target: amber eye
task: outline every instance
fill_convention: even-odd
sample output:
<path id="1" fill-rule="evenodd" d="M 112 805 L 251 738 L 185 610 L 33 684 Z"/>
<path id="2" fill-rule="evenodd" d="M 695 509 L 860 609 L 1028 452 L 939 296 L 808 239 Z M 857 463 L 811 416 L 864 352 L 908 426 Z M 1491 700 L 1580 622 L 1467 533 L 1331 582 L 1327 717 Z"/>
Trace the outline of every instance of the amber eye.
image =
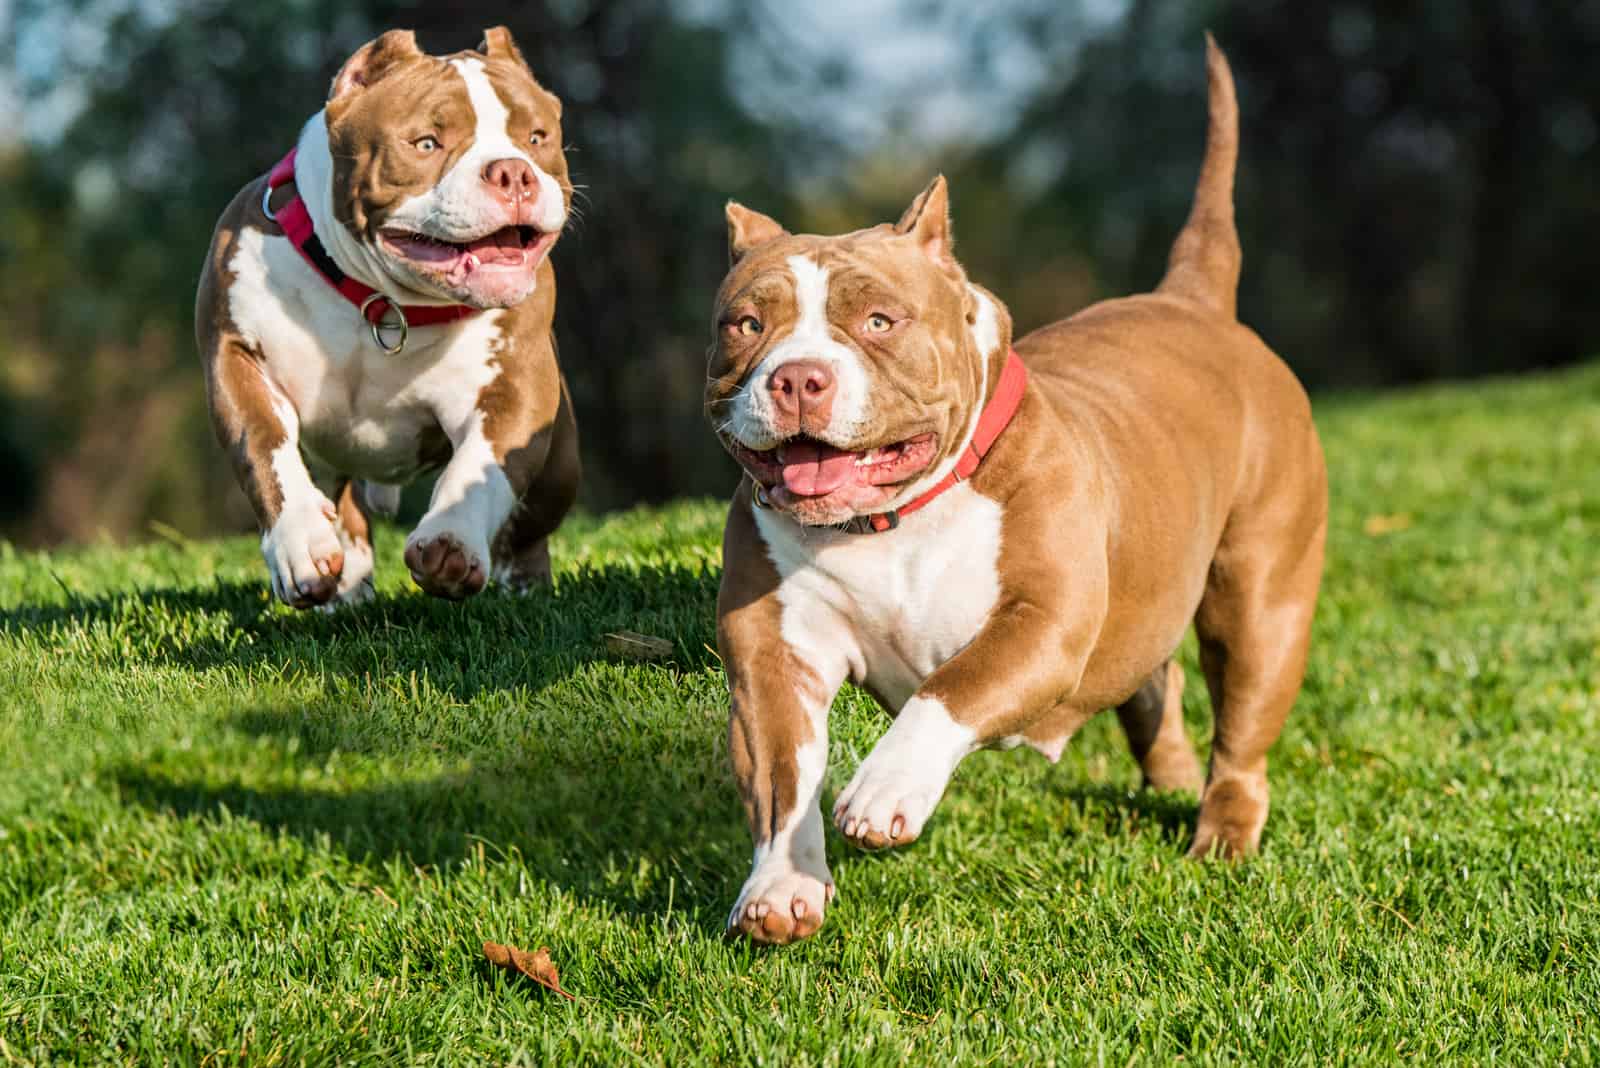
<path id="1" fill-rule="evenodd" d="M 543 130 L 535 130 L 530 136 L 529 141 L 532 146 L 539 146 L 543 144 L 547 138 L 547 133 Z"/>
<path id="2" fill-rule="evenodd" d="M 895 325 L 888 317 L 880 313 L 874 313 L 867 318 L 864 329 L 872 333 L 883 333 L 888 331 Z"/>
<path id="3" fill-rule="evenodd" d="M 420 152 L 426 154 L 434 152 L 442 147 L 439 141 L 433 135 L 427 135 L 413 142 L 414 147 Z"/>
<path id="4" fill-rule="evenodd" d="M 751 336 L 760 334 L 763 330 L 763 325 L 758 319 L 750 315 L 746 315 L 737 320 L 733 325 L 737 333 L 744 336 Z"/>

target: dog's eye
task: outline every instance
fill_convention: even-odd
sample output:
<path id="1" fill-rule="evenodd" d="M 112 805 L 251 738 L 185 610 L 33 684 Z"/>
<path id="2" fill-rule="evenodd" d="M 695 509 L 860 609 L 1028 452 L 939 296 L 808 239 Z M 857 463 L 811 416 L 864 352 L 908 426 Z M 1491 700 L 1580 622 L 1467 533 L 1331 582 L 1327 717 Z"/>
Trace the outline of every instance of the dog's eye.
<path id="1" fill-rule="evenodd" d="M 760 334 L 763 330 L 763 325 L 755 316 L 747 315 L 737 320 L 733 325 L 737 333 L 744 336 L 751 336 Z"/>
<path id="2" fill-rule="evenodd" d="M 865 325 L 866 332 L 877 333 L 883 333 L 888 331 L 895 325 L 888 317 L 880 313 L 874 313 L 867 318 Z"/>
<path id="3" fill-rule="evenodd" d="M 535 130 L 530 136 L 529 141 L 532 146 L 539 146 L 543 144 L 547 138 L 547 133 L 543 130 Z"/>
<path id="4" fill-rule="evenodd" d="M 442 147 L 439 141 L 431 135 L 427 135 L 413 142 L 413 146 L 420 152 L 426 154 L 434 152 Z"/>

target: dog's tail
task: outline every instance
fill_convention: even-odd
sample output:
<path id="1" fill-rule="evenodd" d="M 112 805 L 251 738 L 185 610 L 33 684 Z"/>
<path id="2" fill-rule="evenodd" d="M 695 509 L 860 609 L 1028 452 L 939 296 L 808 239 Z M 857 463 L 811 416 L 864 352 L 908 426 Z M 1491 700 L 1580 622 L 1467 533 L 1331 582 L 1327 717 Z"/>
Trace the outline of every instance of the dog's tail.
<path id="1" fill-rule="evenodd" d="M 1234 318 L 1241 263 L 1241 251 L 1234 220 L 1233 190 L 1238 151 L 1238 111 L 1233 79 L 1226 57 L 1208 32 L 1206 36 L 1209 122 L 1205 153 L 1190 214 L 1170 252 L 1167 272 L 1156 291 L 1187 298 Z"/>

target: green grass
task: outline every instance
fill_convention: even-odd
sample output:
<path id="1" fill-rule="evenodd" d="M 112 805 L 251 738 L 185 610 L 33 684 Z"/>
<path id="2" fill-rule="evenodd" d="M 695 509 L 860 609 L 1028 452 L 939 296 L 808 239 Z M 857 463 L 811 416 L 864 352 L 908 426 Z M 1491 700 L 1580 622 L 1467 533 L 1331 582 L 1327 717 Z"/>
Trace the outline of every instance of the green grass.
<path id="1" fill-rule="evenodd" d="M 1182 861 L 1194 800 L 1142 793 L 1112 716 L 1094 720 L 1055 767 L 1026 752 L 980 754 L 963 765 L 924 839 L 900 854 L 862 855 L 829 838 L 841 898 L 812 942 L 769 952 L 722 941 L 722 920 L 747 871 L 748 841 L 727 768 L 724 687 L 712 647 L 721 506 L 704 502 L 568 524 L 558 539 L 553 594 L 436 604 L 407 587 L 396 530 L 384 531 L 379 603 L 333 618 L 274 607 L 252 539 L 26 554 L 0 547 L 0 1062 L 792 1064 L 1471 1061 L 1594 1063 L 1600 1046 L 1600 365 L 1572 373 L 1319 404 L 1334 490 L 1329 565 L 1307 684 L 1273 757 L 1274 807 L 1260 858 L 1236 867 Z M 479 958 L 483 939 L 550 946 L 574 1003 L 491 972 Z M 835 704 L 831 787 L 840 787 L 886 723 L 859 692 Z M 619 627 L 673 638 L 677 659 L 647 666 L 607 660 L 599 635 Z M 1209 716 L 1189 649 L 1188 715 L 1201 738 Z"/>

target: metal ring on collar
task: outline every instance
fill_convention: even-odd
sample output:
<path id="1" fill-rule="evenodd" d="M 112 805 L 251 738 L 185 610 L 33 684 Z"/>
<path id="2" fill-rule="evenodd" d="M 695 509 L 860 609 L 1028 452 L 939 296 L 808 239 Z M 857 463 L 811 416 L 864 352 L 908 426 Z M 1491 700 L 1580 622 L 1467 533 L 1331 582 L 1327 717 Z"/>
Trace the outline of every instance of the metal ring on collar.
<path id="1" fill-rule="evenodd" d="M 269 184 L 263 190 L 261 205 L 261 209 L 268 219 L 274 223 L 278 223 L 270 205 L 270 198 L 275 188 Z"/>
<path id="2" fill-rule="evenodd" d="M 362 319 L 368 323 L 374 341 L 387 355 L 396 356 L 404 349 L 409 333 L 409 326 L 401 306 L 395 303 L 381 293 L 373 293 L 360 304 L 359 313 Z M 367 318 L 367 310 L 375 301 L 385 301 L 388 309 L 396 315 L 398 322 L 390 322 L 385 318 L 375 322 Z M 400 331 L 399 339 L 392 347 L 385 343 L 380 331 L 385 328 L 393 328 L 397 326 Z"/>

